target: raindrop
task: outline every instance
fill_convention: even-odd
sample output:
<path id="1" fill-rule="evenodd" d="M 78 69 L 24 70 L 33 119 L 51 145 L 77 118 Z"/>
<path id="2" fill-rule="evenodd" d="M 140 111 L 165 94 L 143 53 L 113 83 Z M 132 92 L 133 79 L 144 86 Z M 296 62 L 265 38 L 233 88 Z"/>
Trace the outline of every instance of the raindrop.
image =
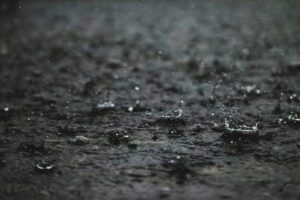
<path id="1" fill-rule="evenodd" d="M 287 101 L 288 103 L 295 102 L 299 102 L 300 101 L 300 97 L 296 94 L 292 94 L 292 95 L 288 97 Z"/>
<path id="2" fill-rule="evenodd" d="M 180 107 L 184 106 L 185 102 L 184 100 L 180 100 Z"/>
<path id="3" fill-rule="evenodd" d="M 134 109 L 131 105 L 128 109 L 129 112 L 133 112 Z"/>

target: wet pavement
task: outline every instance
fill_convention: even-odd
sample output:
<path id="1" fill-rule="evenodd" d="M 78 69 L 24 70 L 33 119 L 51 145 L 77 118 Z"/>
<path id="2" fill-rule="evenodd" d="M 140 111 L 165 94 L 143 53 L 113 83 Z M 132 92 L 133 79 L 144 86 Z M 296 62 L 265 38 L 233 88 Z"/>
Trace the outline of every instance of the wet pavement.
<path id="1" fill-rule="evenodd" d="M 300 2 L 275 0 L 259 1 L 218 0 L 180 1 L 128 0 L 96 1 L 92 0 L 88 2 L 65 0 L 61 1 L 26 1 L 15 11 L 0 16 L 0 199 L 188 199 L 299 199 L 300 165 L 300 106 L 300 34 Z"/>

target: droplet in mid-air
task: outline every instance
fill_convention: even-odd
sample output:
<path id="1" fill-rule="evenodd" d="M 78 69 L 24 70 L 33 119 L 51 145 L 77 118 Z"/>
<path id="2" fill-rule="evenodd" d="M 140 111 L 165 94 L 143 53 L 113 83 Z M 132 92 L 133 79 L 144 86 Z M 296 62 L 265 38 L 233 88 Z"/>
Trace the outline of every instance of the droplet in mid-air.
<path id="1" fill-rule="evenodd" d="M 128 109 L 129 112 L 133 112 L 134 109 L 131 105 Z"/>

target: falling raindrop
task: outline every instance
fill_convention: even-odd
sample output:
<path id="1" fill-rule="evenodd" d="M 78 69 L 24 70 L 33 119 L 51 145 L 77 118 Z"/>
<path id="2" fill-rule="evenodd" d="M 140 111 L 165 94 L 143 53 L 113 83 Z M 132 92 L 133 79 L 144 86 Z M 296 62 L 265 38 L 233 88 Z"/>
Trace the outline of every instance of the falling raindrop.
<path id="1" fill-rule="evenodd" d="M 133 112 L 134 109 L 131 105 L 128 109 L 129 112 Z"/>

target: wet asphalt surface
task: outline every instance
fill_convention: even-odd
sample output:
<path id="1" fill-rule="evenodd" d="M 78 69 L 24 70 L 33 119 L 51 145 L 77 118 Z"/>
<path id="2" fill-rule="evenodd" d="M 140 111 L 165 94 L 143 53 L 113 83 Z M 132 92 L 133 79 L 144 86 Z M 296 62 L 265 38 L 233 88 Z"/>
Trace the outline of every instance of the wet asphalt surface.
<path id="1" fill-rule="evenodd" d="M 300 3 L 296 1 L 237 1 L 207 1 L 133 1 L 79 1 L 60 1 L 26 1 L 16 12 L 0 15 L 0 199 L 149 199 L 300 199 L 300 163 L 300 116 L 300 85 Z"/>

